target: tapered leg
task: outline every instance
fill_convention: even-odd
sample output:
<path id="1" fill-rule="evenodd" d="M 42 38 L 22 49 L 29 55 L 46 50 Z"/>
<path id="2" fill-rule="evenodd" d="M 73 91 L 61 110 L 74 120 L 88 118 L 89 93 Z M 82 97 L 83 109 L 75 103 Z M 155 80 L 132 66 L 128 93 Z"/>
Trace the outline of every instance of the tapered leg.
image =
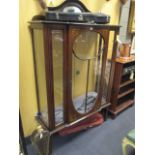
<path id="1" fill-rule="evenodd" d="M 104 121 L 106 121 L 108 117 L 108 108 L 106 108 L 101 111 L 101 112 L 104 118 Z"/>
<path id="2" fill-rule="evenodd" d="M 104 111 L 104 116 L 105 122 L 107 120 L 108 116 L 108 106 Z"/>

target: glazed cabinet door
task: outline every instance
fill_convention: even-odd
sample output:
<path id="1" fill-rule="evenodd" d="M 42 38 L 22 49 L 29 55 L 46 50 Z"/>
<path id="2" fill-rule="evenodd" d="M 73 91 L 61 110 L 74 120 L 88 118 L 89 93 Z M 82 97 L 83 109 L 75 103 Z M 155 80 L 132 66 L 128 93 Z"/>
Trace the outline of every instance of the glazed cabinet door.
<path id="1" fill-rule="evenodd" d="M 102 103 L 104 102 L 103 95 L 103 87 L 105 71 L 107 55 L 108 49 L 109 31 L 98 28 L 88 27 L 81 28 L 76 26 L 71 26 L 69 29 L 69 34 L 68 61 L 68 71 L 69 69 L 68 76 L 68 93 L 69 91 L 68 100 L 68 118 L 69 122 L 71 122 L 76 120 L 90 113 L 90 114 L 100 109 L 101 105 L 107 103 Z"/>

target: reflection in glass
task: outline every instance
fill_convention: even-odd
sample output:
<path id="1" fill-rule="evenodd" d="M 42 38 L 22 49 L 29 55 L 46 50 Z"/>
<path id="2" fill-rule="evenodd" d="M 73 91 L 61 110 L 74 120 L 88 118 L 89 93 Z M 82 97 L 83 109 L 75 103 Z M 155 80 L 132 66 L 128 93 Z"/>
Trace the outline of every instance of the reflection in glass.
<path id="1" fill-rule="evenodd" d="M 102 57 L 104 49 L 104 41 L 100 35 L 101 34 L 91 31 L 86 31 L 82 33 L 76 38 L 76 39 L 73 45 L 73 52 L 72 63 L 73 67 L 72 72 L 72 93 L 73 103 L 76 110 L 81 114 L 89 112 L 94 107 L 99 89 L 100 86 L 99 83 L 101 76 Z"/>
<path id="2" fill-rule="evenodd" d="M 43 35 L 43 31 L 38 29 L 35 29 L 33 35 L 34 33 L 34 44 L 35 52 L 36 68 L 37 79 L 38 85 L 37 83 L 38 87 L 38 94 L 39 98 L 40 108 L 41 117 L 47 126 L 48 126 L 48 122 L 47 105 L 47 99 L 46 82 L 45 67 L 44 52 Z"/>
<path id="3" fill-rule="evenodd" d="M 108 54 L 106 60 L 106 64 L 105 73 L 104 80 L 103 89 L 104 87 L 103 92 L 102 105 L 107 103 L 108 102 L 110 101 L 107 101 L 108 93 L 108 88 L 110 77 L 111 68 L 112 56 L 113 52 L 111 51 L 113 51 L 114 39 L 114 32 L 110 32 L 109 44 L 108 49 Z"/>
<path id="4" fill-rule="evenodd" d="M 63 116 L 63 32 L 60 30 L 52 30 L 52 46 L 53 62 L 54 86 L 54 95 L 55 113 L 55 120 L 56 126 L 64 121 Z"/>
<path id="5" fill-rule="evenodd" d="M 110 77 L 110 73 L 111 69 L 110 71 L 111 67 L 111 61 L 107 59 L 106 62 L 105 74 L 104 78 L 103 89 L 104 87 L 103 91 L 102 104 L 102 105 L 107 103 L 108 92 L 108 88 Z"/>

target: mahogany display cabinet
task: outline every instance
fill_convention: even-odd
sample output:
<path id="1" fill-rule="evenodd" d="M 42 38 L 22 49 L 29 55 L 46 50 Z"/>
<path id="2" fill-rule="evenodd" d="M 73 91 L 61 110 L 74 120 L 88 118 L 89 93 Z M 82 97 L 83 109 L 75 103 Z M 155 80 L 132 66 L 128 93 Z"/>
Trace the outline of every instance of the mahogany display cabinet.
<path id="1" fill-rule="evenodd" d="M 91 24 L 83 23 L 85 24 L 73 23 L 63 23 L 48 21 L 32 21 L 30 25 L 32 32 L 33 40 L 35 69 L 36 77 L 37 94 L 38 102 L 38 117 L 44 126 L 51 131 L 66 125 L 67 124 L 72 124 L 77 121 L 87 117 L 92 114 L 110 105 L 110 99 L 109 101 L 111 82 L 110 78 L 112 73 L 111 66 L 112 68 L 112 63 L 108 64 L 108 46 L 110 30 L 115 32 L 114 40 L 118 34 L 119 26 L 96 24 Z M 114 47 L 112 57 L 115 57 L 116 53 L 115 47 Z"/>
<path id="2" fill-rule="evenodd" d="M 48 20 L 45 18 L 35 17 L 30 23 L 30 28 L 32 36 L 34 59 L 35 76 L 37 95 L 38 108 L 37 119 L 42 126 L 50 132 L 50 134 L 54 134 L 64 128 L 79 122 L 103 109 L 106 109 L 110 104 L 110 97 L 112 85 L 114 65 L 114 61 L 116 56 L 117 43 L 116 39 L 119 32 L 120 26 L 93 22 L 77 22 Z M 79 7 L 88 12 L 78 0 Z M 78 19 L 81 19 L 82 13 L 80 13 Z M 67 1 L 63 3 L 66 5 Z"/>

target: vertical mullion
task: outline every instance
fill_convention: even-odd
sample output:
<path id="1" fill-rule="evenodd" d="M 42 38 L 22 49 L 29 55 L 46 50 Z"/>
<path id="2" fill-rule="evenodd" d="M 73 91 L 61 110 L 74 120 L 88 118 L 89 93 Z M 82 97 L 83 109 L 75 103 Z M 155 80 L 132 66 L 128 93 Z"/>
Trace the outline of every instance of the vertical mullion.
<path id="1" fill-rule="evenodd" d="M 67 104 L 67 71 L 68 73 L 67 66 L 67 43 L 68 45 L 67 36 L 67 31 L 66 26 L 63 30 L 63 41 L 64 39 L 63 44 L 63 108 L 64 106 L 63 111 L 64 124 L 65 123 L 67 122 L 67 107 L 68 109 Z"/>
<path id="2" fill-rule="evenodd" d="M 55 128 L 55 114 L 54 97 L 54 91 L 53 74 L 53 63 L 52 46 L 52 40 L 51 29 L 45 27 L 44 30 L 44 47 L 45 57 L 46 79 L 47 98 L 48 114 L 49 129 L 51 130 Z"/>

